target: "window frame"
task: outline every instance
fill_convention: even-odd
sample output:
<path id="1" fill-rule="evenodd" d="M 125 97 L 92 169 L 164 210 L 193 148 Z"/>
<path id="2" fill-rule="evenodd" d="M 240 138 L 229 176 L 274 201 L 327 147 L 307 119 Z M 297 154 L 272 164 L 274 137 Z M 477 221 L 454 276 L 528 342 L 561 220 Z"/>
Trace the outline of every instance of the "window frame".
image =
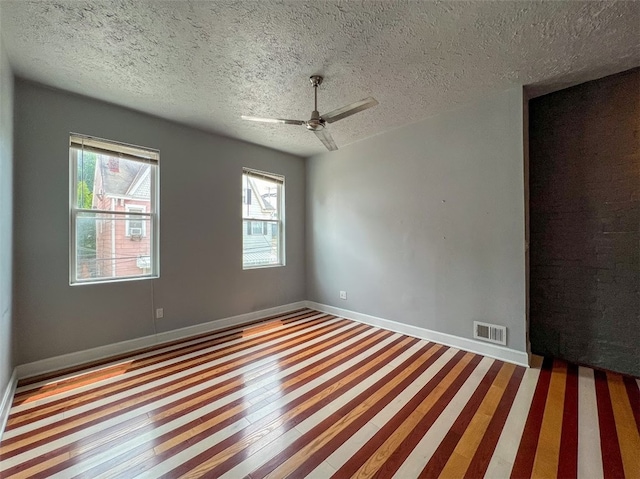
<path id="1" fill-rule="evenodd" d="M 160 278 L 160 254 L 159 249 L 160 207 L 159 185 L 160 181 L 159 150 L 72 132 L 69 135 L 69 284 L 72 286 L 152 279 Z M 125 237 L 130 239 L 129 230 L 129 217 L 138 215 L 142 220 L 143 238 L 147 233 L 151 236 L 149 241 L 150 249 L 151 267 L 146 274 L 117 277 L 78 278 L 78 269 L 77 230 L 78 218 L 82 213 L 100 214 L 114 218 L 119 216 L 125 218 Z M 145 205 L 129 205 L 135 207 L 143 208 L 144 212 L 128 211 L 128 204 L 123 211 L 113 211 L 94 208 L 79 208 L 78 203 L 78 169 L 80 161 L 80 157 L 85 149 L 100 154 L 141 162 L 150 165 L 150 192 L 149 197 L 150 207 L 147 213 Z M 99 227 L 103 228 L 102 221 L 97 221 Z M 149 220 L 149 228 L 146 227 L 146 220 Z M 78 142 L 83 142 L 80 147 Z"/>
<path id="2" fill-rule="evenodd" d="M 285 176 L 283 175 L 262 171 L 246 167 L 242 167 L 242 195 L 243 199 L 242 204 L 242 269 L 247 270 L 278 267 L 286 266 L 285 216 Z M 254 222 L 258 222 L 262 224 L 261 232 L 270 231 L 271 227 L 265 225 L 277 223 L 278 253 L 278 262 L 271 264 L 246 265 L 244 261 L 244 239 L 246 231 L 245 222 L 250 222 L 251 233 L 247 236 L 253 236 L 253 230 Z M 274 182 L 277 186 L 278 203 L 276 207 L 278 214 L 278 219 L 267 219 L 259 218 L 245 214 L 245 208 L 257 202 L 256 198 L 257 194 L 249 193 L 248 195 L 245 190 L 251 191 L 251 188 L 246 188 L 245 179 L 245 175 L 248 176 Z M 247 195 L 251 198 L 248 204 L 246 201 Z"/>

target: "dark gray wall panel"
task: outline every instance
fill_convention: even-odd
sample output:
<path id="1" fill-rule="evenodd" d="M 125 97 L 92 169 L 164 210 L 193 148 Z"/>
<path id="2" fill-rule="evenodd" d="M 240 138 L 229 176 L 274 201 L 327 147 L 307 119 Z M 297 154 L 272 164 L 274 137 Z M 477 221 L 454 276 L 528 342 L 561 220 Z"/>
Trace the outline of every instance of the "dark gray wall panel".
<path id="1" fill-rule="evenodd" d="M 530 220 L 531 340 L 533 352 L 562 358 L 607 369 L 640 375 L 640 70 L 636 69 L 534 99 L 530 103 Z"/>

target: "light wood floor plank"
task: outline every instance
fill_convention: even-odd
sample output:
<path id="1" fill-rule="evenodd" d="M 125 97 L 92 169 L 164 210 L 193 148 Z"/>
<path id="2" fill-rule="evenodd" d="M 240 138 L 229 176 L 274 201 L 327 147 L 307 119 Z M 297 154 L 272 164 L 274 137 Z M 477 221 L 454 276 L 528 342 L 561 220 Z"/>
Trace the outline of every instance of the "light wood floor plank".
<path id="1" fill-rule="evenodd" d="M 593 370 L 585 367 L 580 367 L 578 374 L 578 386 L 579 390 L 578 399 L 578 428 L 579 432 L 578 441 L 578 465 L 577 469 L 578 477 L 593 477 L 593 479 L 604 479 L 602 457 L 599 442 L 592 439 L 600 437 L 598 418 L 597 402 L 595 388 Z"/>

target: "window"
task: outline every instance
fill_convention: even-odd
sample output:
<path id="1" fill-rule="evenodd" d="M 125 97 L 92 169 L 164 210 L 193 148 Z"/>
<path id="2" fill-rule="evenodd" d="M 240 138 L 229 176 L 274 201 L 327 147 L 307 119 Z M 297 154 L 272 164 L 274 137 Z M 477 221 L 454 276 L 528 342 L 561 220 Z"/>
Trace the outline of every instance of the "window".
<path id="1" fill-rule="evenodd" d="M 77 284 L 159 277 L 158 247 L 158 185 L 159 151 L 75 134 L 70 135 L 70 284 Z"/>
<path id="2" fill-rule="evenodd" d="M 271 266 L 281 266 L 285 264 L 284 257 L 284 177 L 279 175 L 243 168 L 242 184 L 243 202 L 242 206 L 243 226 L 243 269 L 247 269 Z"/>
<path id="3" fill-rule="evenodd" d="M 126 236 L 130 237 L 132 240 L 139 239 L 146 236 L 146 224 L 140 216 L 133 215 L 127 215 L 126 224 Z M 126 205 L 126 212 L 142 213 L 146 213 L 146 207 L 143 205 Z"/>
<path id="4" fill-rule="evenodd" d="M 251 203 L 251 189 L 249 188 L 243 188 L 243 204 L 248 205 L 252 204 Z"/>
<path id="5" fill-rule="evenodd" d="M 268 224 L 266 222 L 250 221 L 246 221 L 246 235 L 266 235 L 267 233 Z M 272 224 L 271 227 L 272 235 L 274 235 L 273 231 L 277 228 L 277 224 Z"/>

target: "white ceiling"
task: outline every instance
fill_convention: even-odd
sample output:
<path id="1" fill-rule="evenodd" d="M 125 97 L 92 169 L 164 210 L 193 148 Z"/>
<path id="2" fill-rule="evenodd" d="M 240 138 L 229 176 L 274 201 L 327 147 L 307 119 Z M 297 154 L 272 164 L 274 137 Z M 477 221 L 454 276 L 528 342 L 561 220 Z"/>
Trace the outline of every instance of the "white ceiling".
<path id="1" fill-rule="evenodd" d="M 326 78 L 319 90 L 319 111 L 323 113 L 368 96 L 375 96 L 380 105 L 331 125 L 330 130 L 339 147 L 471 102 L 490 93 L 522 85 L 535 85 L 532 91 L 539 93 L 640 66 L 640 2 L 516 1 L 433 2 L 425 1 L 361 0 L 269 0 L 155 1 L 1 0 L 2 33 L 12 66 L 18 76 L 128 107 L 210 131 L 303 156 L 326 151 L 316 137 L 301 126 L 259 124 L 241 121 L 240 114 L 308 120 L 314 100 L 308 76 L 321 73 Z"/>

